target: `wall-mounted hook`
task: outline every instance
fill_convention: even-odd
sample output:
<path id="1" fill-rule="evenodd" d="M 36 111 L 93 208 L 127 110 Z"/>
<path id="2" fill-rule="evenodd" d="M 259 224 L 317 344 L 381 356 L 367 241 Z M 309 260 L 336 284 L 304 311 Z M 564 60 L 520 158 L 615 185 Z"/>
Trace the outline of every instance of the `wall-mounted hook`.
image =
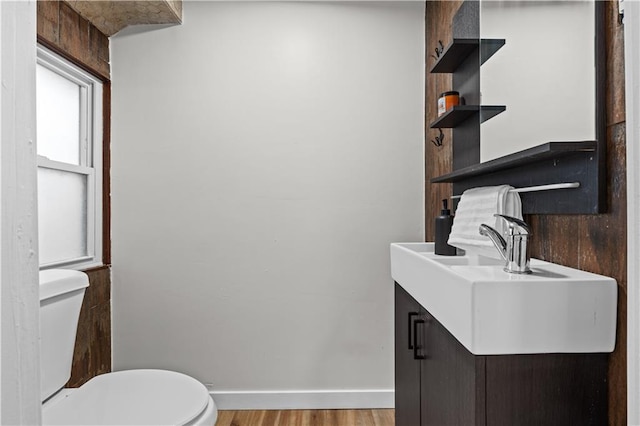
<path id="1" fill-rule="evenodd" d="M 444 134 L 440 128 L 438 128 L 439 132 L 439 135 L 433 140 L 430 141 L 437 147 L 439 147 L 443 145 L 444 138 Z"/>
<path id="2" fill-rule="evenodd" d="M 442 41 L 438 39 L 438 43 L 439 47 L 437 47 L 433 50 L 435 50 L 435 55 L 431 55 L 434 59 L 438 60 L 442 54 L 444 50 L 444 46 Z"/>

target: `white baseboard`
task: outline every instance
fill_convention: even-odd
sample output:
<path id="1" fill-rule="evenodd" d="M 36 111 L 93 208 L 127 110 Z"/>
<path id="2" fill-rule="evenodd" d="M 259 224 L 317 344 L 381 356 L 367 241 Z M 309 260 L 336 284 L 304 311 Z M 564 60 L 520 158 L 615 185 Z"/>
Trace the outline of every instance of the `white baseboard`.
<path id="1" fill-rule="evenodd" d="M 381 390 L 346 390 L 292 391 L 214 391 L 210 392 L 219 410 L 260 410 L 277 409 L 281 410 L 288 409 L 375 409 L 394 408 L 394 389 L 383 389 Z"/>

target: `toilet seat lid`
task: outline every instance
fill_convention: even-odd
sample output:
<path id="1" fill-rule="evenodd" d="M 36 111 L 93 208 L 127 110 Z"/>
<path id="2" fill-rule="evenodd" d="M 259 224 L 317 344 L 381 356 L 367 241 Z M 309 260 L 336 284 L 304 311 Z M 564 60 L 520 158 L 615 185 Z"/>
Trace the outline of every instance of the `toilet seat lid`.
<path id="1" fill-rule="evenodd" d="M 129 370 L 100 375 L 90 380 L 65 398 L 43 410 L 43 424 L 86 425 L 183 425 L 193 420 L 205 410 L 209 401 L 209 395 L 205 386 L 192 377 L 177 372 L 161 370 Z"/>

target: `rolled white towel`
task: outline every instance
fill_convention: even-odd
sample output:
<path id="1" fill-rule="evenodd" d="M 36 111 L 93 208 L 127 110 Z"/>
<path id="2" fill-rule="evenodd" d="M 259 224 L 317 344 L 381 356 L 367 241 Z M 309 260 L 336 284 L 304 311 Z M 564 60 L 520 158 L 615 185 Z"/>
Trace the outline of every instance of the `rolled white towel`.
<path id="1" fill-rule="evenodd" d="M 479 226 L 484 223 L 492 227 L 505 236 L 507 227 L 503 219 L 493 216 L 497 213 L 522 219 L 522 206 L 519 194 L 509 185 L 500 185 L 502 186 L 482 187 L 470 189 L 463 192 L 456 210 L 451 233 L 448 240 L 448 244 L 462 249 L 469 252 L 500 259 L 501 257 L 491 241 L 485 236 L 480 235 Z"/>

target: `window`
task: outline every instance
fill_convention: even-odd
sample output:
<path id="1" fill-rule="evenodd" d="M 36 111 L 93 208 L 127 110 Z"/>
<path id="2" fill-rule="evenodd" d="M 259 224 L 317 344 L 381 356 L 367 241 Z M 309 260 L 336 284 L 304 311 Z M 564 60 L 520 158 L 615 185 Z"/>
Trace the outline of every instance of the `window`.
<path id="1" fill-rule="evenodd" d="M 47 50 L 38 46 L 36 77 L 38 180 L 38 214 L 40 265 L 41 269 L 53 267 L 72 267 L 83 268 L 102 265 L 102 83 L 85 71 Z"/>

